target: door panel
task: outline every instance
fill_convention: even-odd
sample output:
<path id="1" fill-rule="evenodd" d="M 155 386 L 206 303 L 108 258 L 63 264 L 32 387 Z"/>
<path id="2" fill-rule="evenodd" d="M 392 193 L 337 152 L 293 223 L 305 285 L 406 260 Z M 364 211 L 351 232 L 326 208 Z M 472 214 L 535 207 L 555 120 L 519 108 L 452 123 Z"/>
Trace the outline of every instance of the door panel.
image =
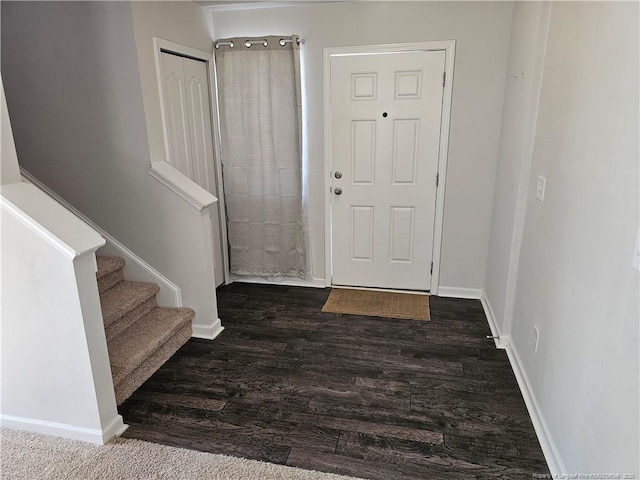
<path id="1" fill-rule="evenodd" d="M 418 136 L 420 123 L 419 119 L 408 119 L 406 120 L 394 120 L 394 144 L 392 160 L 392 180 L 393 184 L 415 184 L 416 180 L 416 172 L 418 149 Z"/>
<path id="2" fill-rule="evenodd" d="M 353 184 L 373 184 L 374 180 L 375 160 L 375 142 L 376 124 L 375 120 L 357 120 L 352 122 L 352 143 L 351 150 L 352 154 Z"/>
<path id="3" fill-rule="evenodd" d="M 210 101 L 206 63 L 190 59 L 183 59 L 189 118 L 190 141 L 192 156 L 192 161 L 195 181 L 213 194 L 217 196 L 216 186 L 212 172 L 214 163 L 210 106 Z"/>
<path id="4" fill-rule="evenodd" d="M 412 262 L 414 219 L 414 208 L 410 207 L 391 207 L 390 236 L 391 234 L 389 259 L 393 262 Z"/>
<path id="5" fill-rule="evenodd" d="M 192 179 L 193 173 L 191 158 L 188 116 L 188 111 L 184 81 L 184 74 L 182 58 L 174 55 L 163 53 L 161 55 L 167 129 L 170 154 L 169 162 L 177 169 Z"/>
<path id="6" fill-rule="evenodd" d="M 353 206 L 351 209 L 351 236 L 352 252 L 351 256 L 352 260 L 367 261 L 372 261 L 374 232 L 373 231 L 373 207 L 369 206 Z"/>
<path id="7" fill-rule="evenodd" d="M 339 285 L 421 290 L 430 290 L 436 184 L 443 91 L 442 80 L 445 57 L 444 51 L 430 51 L 372 55 L 348 55 L 331 57 L 331 172 L 341 172 L 341 178 L 332 177 L 331 235 L 332 239 L 332 284 Z M 336 194 L 336 186 L 342 193 Z"/>

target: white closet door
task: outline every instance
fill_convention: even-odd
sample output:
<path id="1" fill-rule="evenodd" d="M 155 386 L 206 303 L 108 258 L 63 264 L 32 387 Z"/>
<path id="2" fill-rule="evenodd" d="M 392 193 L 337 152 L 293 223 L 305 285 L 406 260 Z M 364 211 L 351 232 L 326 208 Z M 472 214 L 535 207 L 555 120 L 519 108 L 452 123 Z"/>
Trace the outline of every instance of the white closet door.
<path id="1" fill-rule="evenodd" d="M 192 179 L 215 196 L 219 198 L 214 172 L 213 144 L 208 76 L 205 62 L 184 58 L 183 59 L 188 115 L 192 164 L 194 173 Z M 223 272 L 222 243 L 219 229 L 219 233 L 214 235 L 216 275 L 216 285 L 220 285 L 223 281 Z M 220 227 L 220 210 L 216 208 L 212 222 Z"/>
<path id="2" fill-rule="evenodd" d="M 204 62 L 163 52 L 161 55 L 162 65 L 165 109 L 169 147 L 169 162 L 182 173 L 217 197 L 218 193 L 214 164 L 210 101 L 207 66 Z M 220 215 L 219 208 L 214 209 L 212 221 L 218 230 L 214 237 L 215 276 L 216 285 L 220 285 L 224 280 L 224 273 Z"/>
<path id="3" fill-rule="evenodd" d="M 188 111 L 184 75 L 183 58 L 178 56 L 165 53 L 161 54 L 164 97 L 168 139 L 170 155 L 168 161 L 178 170 L 192 179 L 194 179 L 190 148 L 191 144 L 189 129 Z"/>

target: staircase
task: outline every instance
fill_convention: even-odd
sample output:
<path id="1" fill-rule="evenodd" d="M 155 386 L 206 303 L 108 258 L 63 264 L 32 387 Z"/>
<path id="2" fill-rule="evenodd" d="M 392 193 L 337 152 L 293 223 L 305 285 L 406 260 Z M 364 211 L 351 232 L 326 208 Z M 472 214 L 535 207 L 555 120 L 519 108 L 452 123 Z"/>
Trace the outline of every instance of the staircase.
<path id="1" fill-rule="evenodd" d="M 116 403 L 120 405 L 174 354 L 191 337 L 192 329 L 191 321 L 195 314 L 193 310 L 186 308 L 164 308 L 157 305 L 156 296 L 160 286 L 150 283 L 125 281 L 123 269 L 125 262 L 121 257 L 97 256 L 97 279 L 116 399 Z"/>

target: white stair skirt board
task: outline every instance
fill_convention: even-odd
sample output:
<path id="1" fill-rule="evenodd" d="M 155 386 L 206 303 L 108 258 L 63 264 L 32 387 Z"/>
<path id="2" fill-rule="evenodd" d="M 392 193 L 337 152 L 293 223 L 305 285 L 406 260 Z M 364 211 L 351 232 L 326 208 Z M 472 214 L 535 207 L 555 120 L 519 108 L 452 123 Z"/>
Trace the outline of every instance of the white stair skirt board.
<path id="1" fill-rule="evenodd" d="M 325 279 L 314 278 L 309 280 L 290 277 L 270 277 L 246 276 L 232 275 L 232 281 L 236 282 L 245 283 L 270 284 L 273 285 L 296 286 L 318 288 L 325 288 Z"/>
<path id="2" fill-rule="evenodd" d="M 21 166 L 21 175 L 28 182 L 36 186 L 102 235 L 108 243 L 100 249 L 101 254 L 124 257 L 126 264 L 124 270 L 125 276 L 132 281 L 139 281 L 158 284 L 160 288 L 157 298 L 160 305 L 170 307 L 182 307 L 182 298 L 180 288 L 109 234 L 28 172 Z"/>
<path id="3" fill-rule="evenodd" d="M 437 296 L 454 298 L 475 299 L 480 299 L 482 295 L 482 289 L 474 289 L 453 287 L 439 286 Z"/>
<path id="4" fill-rule="evenodd" d="M 0 415 L 0 427 L 61 437 L 90 443 L 98 445 L 103 445 L 113 438 L 121 435 L 129 426 L 123 423 L 123 419 L 119 414 L 114 418 L 104 430 L 79 427 L 66 424 L 8 415 Z"/>
<path id="5" fill-rule="evenodd" d="M 218 318 L 209 325 L 193 325 L 193 329 L 192 338 L 199 338 L 211 340 L 215 339 L 225 328 L 221 325 L 221 320 Z"/>

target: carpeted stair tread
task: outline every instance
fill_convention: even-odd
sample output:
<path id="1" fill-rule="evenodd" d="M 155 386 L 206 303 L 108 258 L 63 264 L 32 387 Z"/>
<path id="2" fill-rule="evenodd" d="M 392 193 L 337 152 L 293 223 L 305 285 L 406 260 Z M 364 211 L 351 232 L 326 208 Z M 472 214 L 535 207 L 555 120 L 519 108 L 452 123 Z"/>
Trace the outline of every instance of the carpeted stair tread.
<path id="1" fill-rule="evenodd" d="M 182 327 L 176 332 L 159 348 L 146 358 L 144 362 L 136 368 L 124 378 L 114 387 L 117 405 L 121 404 L 129 397 L 147 380 L 172 356 L 191 338 L 192 332 L 192 327 L 190 322 Z"/>
<path id="2" fill-rule="evenodd" d="M 160 289 L 158 285 L 150 283 L 124 281 L 105 291 L 100 296 L 103 318 L 105 327 L 109 326 L 116 321 L 126 315 L 126 314 L 157 294 Z"/>
<path id="3" fill-rule="evenodd" d="M 164 308 L 158 307 L 137 321 L 126 330 L 109 342 L 108 348 L 114 385 L 117 389 L 119 383 L 138 368 L 150 357 L 174 336 L 177 332 L 186 327 L 191 328 L 190 322 L 195 314 L 193 310 L 186 308 Z"/>
<path id="4" fill-rule="evenodd" d="M 96 255 L 97 265 L 97 279 L 100 279 L 124 267 L 125 265 L 125 261 L 122 257 Z"/>

